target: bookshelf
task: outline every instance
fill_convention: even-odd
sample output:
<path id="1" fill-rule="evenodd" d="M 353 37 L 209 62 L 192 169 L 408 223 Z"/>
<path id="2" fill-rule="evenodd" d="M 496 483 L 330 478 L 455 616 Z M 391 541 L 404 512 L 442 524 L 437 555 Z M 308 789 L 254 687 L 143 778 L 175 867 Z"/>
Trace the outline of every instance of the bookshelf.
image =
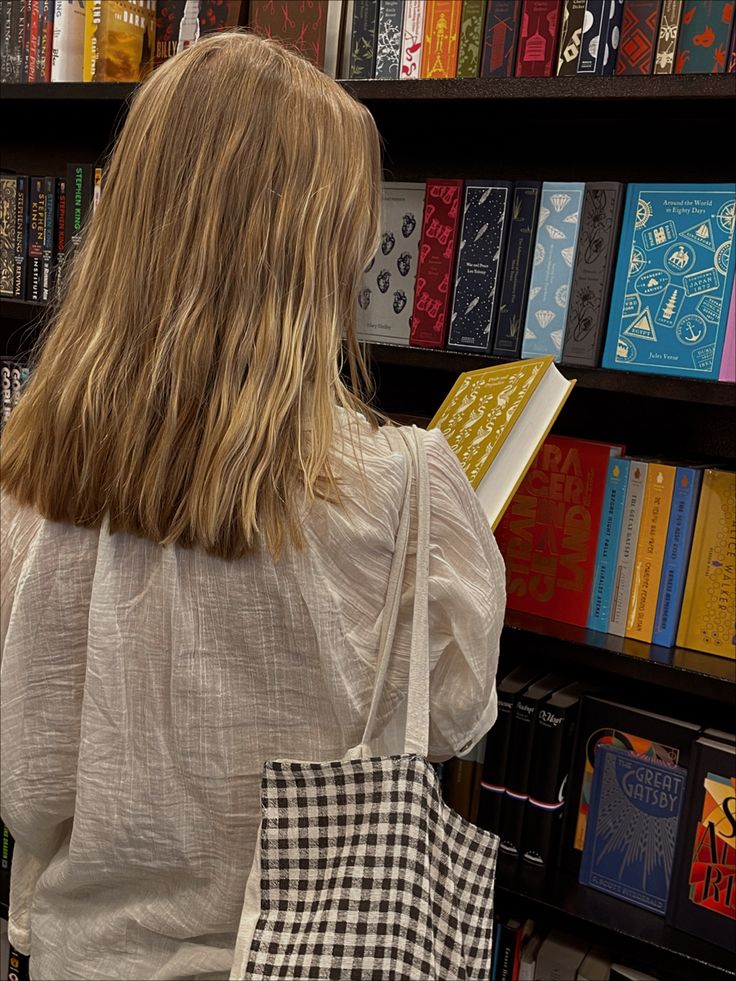
<path id="1" fill-rule="evenodd" d="M 398 82 L 343 82 L 347 89 L 371 109 L 384 141 L 386 178 L 412 181 L 433 176 L 641 181 L 693 179 L 704 182 L 734 180 L 733 162 L 723 143 L 721 152 L 711 153 L 698 135 L 722 132 L 736 100 L 736 75 L 687 76 L 475 79 Z M 632 454 L 700 460 L 733 466 L 736 461 L 735 385 L 573 367 L 560 369 L 578 383 L 557 423 L 556 432 L 625 443 Z M 502 662 L 509 667 L 530 659 L 599 682 L 610 691 L 634 692 L 657 712 L 698 715 L 704 725 L 729 727 L 736 694 L 734 663 L 697 652 L 663 648 L 509 613 L 502 643 Z M 504 912 L 543 916 L 563 928 L 571 928 L 680 980 L 733 977 L 729 953 L 665 926 L 663 919 L 579 886 L 568 872 L 546 876 L 501 856 L 497 880 L 497 907 Z M 0 93 L 5 133 L 3 166 L 20 172 L 61 173 L 67 161 L 91 162 L 106 153 L 122 120 L 133 84 L 4 84 Z M 458 372 L 499 362 L 491 357 L 374 344 L 368 348 L 376 380 L 376 404 L 399 419 L 426 420 L 432 416 Z M 26 351 L 44 317 L 38 304 L 0 300 L 0 355 Z"/>

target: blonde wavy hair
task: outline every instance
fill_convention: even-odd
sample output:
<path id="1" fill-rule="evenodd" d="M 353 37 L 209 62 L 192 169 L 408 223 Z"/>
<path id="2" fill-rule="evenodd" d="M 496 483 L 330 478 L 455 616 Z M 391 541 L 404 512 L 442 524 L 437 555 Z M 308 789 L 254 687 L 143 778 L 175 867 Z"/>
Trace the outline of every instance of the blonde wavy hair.
<path id="1" fill-rule="evenodd" d="M 33 506 L 49 519 L 97 528 L 107 516 L 111 532 L 125 531 L 165 544 L 197 545 L 223 558 L 239 557 L 263 543 L 276 556 L 287 543 L 302 547 L 301 517 L 305 503 L 340 491 L 330 456 L 337 406 L 366 409 L 360 397 L 367 375 L 353 325 L 358 283 L 378 244 L 381 169 L 379 139 L 371 114 L 336 83 L 280 44 L 242 33 L 224 33 L 203 39 L 156 70 L 137 92 L 111 158 L 100 203 L 65 274 L 65 286 L 29 384 L 2 437 L 2 486 L 21 503 Z M 352 383 L 342 382 L 346 366 Z"/>

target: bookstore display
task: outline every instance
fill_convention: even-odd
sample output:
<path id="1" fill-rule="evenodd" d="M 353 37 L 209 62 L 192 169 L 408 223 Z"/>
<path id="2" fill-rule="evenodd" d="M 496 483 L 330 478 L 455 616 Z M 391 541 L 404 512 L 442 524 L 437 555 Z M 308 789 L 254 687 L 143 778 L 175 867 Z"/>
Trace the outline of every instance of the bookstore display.
<path id="1" fill-rule="evenodd" d="M 375 367 L 378 406 L 396 419 L 441 428 L 479 495 L 506 564 L 508 609 L 501 650 L 497 723 L 469 755 L 440 765 L 444 793 L 451 806 L 500 838 L 492 981 L 559 978 L 678 981 L 734 977 L 736 942 L 736 743 L 731 715 L 736 698 L 736 486 L 733 408 L 736 403 L 736 186 L 723 129 L 736 97 L 736 4 L 725 0 L 268 0 L 21 0 L 0 3 L 1 103 L 10 120 L 0 182 L 0 426 L 22 396 L 32 348 L 71 251 L 104 192 L 104 160 L 133 86 L 204 34 L 237 26 L 290 44 L 368 105 L 386 142 L 379 249 L 359 284 L 355 324 Z M 2 919 L 0 977 L 27 977 L 27 960 L 10 946 Z M 12 839 L 3 828 L 1 916 L 6 918 Z M 574 75 L 580 98 L 566 99 Z"/>

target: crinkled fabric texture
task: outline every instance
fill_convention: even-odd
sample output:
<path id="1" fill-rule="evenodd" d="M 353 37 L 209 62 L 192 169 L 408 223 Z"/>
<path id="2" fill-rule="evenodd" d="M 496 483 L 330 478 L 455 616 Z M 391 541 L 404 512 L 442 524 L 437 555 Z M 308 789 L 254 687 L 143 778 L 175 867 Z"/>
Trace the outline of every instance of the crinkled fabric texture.
<path id="1" fill-rule="evenodd" d="M 33 979 L 212 979 L 228 977 L 260 817 L 259 792 L 263 763 L 273 759 L 337 760 L 360 741 L 370 703 L 384 601 L 406 478 L 406 460 L 365 424 L 342 416 L 334 453 L 344 483 L 341 506 L 318 502 L 305 520 L 308 547 L 274 561 L 264 549 L 233 562 L 128 536 L 52 523 L 4 498 L 2 502 L 2 816 L 17 841 L 11 888 L 11 938 L 20 951 L 31 951 Z M 495 676 L 505 600 L 503 562 L 475 495 L 441 433 L 426 435 L 430 485 L 430 754 L 441 755 L 471 747 L 496 720 Z M 415 560 L 409 555 L 397 634 L 381 705 L 375 756 L 401 753 Z M 358 444 L 366 479 L 355 456 Z"/>

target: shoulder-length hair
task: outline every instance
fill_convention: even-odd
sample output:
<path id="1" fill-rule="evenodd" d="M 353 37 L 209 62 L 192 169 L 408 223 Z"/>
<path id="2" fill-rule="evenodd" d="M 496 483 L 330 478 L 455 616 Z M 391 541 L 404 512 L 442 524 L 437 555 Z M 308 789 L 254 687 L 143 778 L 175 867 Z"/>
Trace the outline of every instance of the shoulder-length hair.
<path id="1" fill-rule="evenodd" d="M 337 405 L 365 410 L 357 394 L 366 372 L 353 325 L 358 283 L 378 244 L 381 172 L 379 138 L 370 112 L 311 64 L 276 43 L 242 33 L 224 33 L 201 40 L 157 69 L 137 92 L 111 158 L 100 202 L 72 261 L 63 268 L 65 286 L 26 392 L 9 420 L 2 441 L 2 486 L 21 503 L 31 505 L 49 519 L 97 528 L 106 517 L 111 531 L 127 531 L 163 544 L 197 545 L 225 559 L 240 556 L 264 543 L 276 556 L 286 544 L 303 545 L 300 516 L 306 503 L 335 491 L 338 481 L 329 460 Z M 352 385 L 341 380 L 346 356 Z"/>

